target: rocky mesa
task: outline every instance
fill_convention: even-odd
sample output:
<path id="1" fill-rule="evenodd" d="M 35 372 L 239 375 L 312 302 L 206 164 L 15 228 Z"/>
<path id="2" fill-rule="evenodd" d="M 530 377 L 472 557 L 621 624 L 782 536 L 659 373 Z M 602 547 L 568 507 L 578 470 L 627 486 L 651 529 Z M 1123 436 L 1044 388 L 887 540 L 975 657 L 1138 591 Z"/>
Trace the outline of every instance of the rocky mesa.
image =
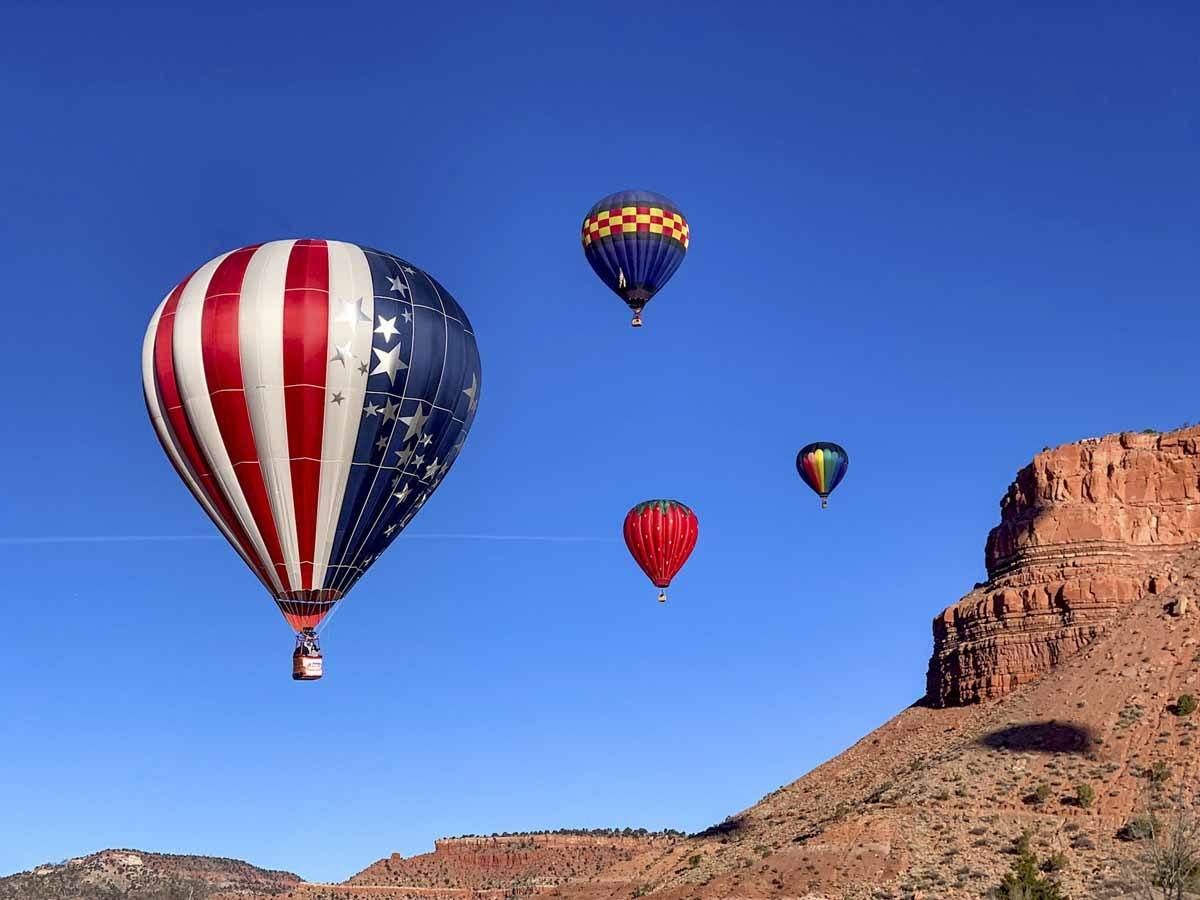
<path id="1" fill-rule="evenodd" d="M 642 829 L 595 829 L 444 838 L 436 841 L 434 852 L 408 857 L 395 854 L 377 861 L 341 884 L 299 884 L 283 900 L 352 900 L 367 891 L 374 900 L 413 900 L 432 897 L 454 900 L 470 898 L 496 900 L 506 897 L 531 895 L 565 885 L 604 883 L 626 863 L 647 853 L 665 850 L 684 840 L 684 835 L 677 832 L 648 832 Z M 617 874 L 619 884 L 626 880 Z"/>
<path id="2" fill-rule="evenodd" d="M 666 834 L 631 833 L 538 833 L 492 836 L 471 836 L 436 840 L 434 852 L 408 858 L 395 854 L 374 864 L 347 881 L 347 885 L 399 886 L 447 889 L 492 890 L 511 887 L 515 884 L 542 887 L 598 877 L 604 870 L 641 852 L 673 843 L 675 838 Z"/>
<path id="3" fill-rule="evenodd" d="M 1178 555 L 1200 541 L 1200 426 L 1166 433 L 1121 433 L 1045 450 L 1020 472 L 1001 500 L 1001 521 L 988 536 L 986 547 L 987 580 L 933 620 L 934 649 L 927 676 L 927 700 L 934 706 L 956 706 L 1000 697 L 1072 655 L 1104 633 L 1121 611 L 1144 597 L 1163 590 L 1167 574 Z"/>

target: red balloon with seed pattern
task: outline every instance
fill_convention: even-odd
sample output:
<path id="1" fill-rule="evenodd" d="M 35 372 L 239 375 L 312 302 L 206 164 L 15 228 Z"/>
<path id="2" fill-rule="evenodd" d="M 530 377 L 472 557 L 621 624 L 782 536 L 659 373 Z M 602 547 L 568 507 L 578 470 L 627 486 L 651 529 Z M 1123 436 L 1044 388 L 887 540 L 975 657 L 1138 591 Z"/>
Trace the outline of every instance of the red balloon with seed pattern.
<path id="1" fill-rule="evenodd" d="M 659 601 L 666 601 L 666 589 L 692 553 L 698 537 L 698 518 L 690 508 L 676 500 L 659 499 L 641 502 L 628 512 L 624 524 L 624 538 L 632 556 L 656 587 L 660 588 Z"/>

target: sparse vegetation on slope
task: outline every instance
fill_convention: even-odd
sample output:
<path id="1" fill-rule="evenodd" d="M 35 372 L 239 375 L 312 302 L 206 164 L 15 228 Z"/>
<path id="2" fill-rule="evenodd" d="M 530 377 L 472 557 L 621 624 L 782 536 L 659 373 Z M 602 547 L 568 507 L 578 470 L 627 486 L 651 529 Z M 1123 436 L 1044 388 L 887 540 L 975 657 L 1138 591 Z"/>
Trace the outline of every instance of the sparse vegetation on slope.
<path id="1" fill-rule="evenodd" d="M 132 850 L 108 850 L 56 864 L 40 866 L 32 871 L 0 879 L 0 900 L 157 900 L 229 900 L 246 897 L 272 897 L 288 891 L 301 881 L 295 874 L 261 869 L 239 860 L 211 857 L 148 853 Z"/>

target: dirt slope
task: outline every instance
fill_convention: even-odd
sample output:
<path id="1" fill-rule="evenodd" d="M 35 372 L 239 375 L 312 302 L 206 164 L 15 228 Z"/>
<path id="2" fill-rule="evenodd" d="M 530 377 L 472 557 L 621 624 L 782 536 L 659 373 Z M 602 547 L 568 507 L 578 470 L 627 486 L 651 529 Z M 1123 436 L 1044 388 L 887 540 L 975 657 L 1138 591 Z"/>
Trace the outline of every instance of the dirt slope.
<path id="1" fill-rule="evenodd" d="M 1200 712 L 1183 718 L 1170 711 L 1180 693 L 1200 694 L 1200 619 L 1195 612 L 1176 618 L 1164 609 L 1181 596 L 1195 600 L 1200 583 L 1200 552 L 1181 555 L 1166 590 L 1128 608 L 1110 632 L 1049 673 L 1000 700 L 959 708 L 911 707 L 831 761 L 686 844 L 633 861 L 631 889 L 651 890 L 660 897 L 982 897 L 1011 863 L 1010 847 L 1025 829 L 1035 831 L 1034 846 L 1044 855 L 1061 851 L 1068 863 L 1060 878 L 1074 899 L 1122 896 L 1123 863 L 1137 847 L 1116 838 L 1121 827 L 1144 807 L 1156 765 L 1159 779 L 1193 798 L 1200 785 Z M 622 893 L 581 886 L 563 895 L 619 897 Z M 1079 784 L 1092 788 L 1096 801 L 1086 810 L 1074 800 Z M 1037 803 L 1034 794 L 1043 783 L 1051 791 L 1046 802 Z"/>

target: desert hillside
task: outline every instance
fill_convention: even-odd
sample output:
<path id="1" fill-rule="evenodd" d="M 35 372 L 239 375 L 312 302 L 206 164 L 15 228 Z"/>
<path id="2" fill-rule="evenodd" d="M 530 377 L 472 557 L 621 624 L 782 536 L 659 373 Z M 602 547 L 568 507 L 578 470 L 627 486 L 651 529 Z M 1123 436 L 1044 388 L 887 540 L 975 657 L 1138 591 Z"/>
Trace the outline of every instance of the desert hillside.
<path id="1" fill-rule="evenodd" d="M 950 709 L 913 706 L 820 768 L 653 863 L 640 882 L 662 897 L 807 896 L 835 898 L 982 897 L 1012 864 L 1011 850 L 1024 831 L 1033 831 L 1033 847 L 1043 860 L 1061 853 L 1058 877 L 1072 898 L 1120 897 L 1129 891 L 1125 862 L 1139 851 L 1139 843 L 1118 836 L 1154 796 L 1177 788 L 1192 796 L 1200 780 L 1197 734 L 1200 714 L 1177 715 L 1176 700 L 1186 692 L 1200 697 L 1200 632 L 1194 612 L 1177 618 L 1164 609 L 1171 601 L 1195 597 L 1200 571 L 1200 554 L 1190 554 L 1169 590 L 1129 605 L 1109 633 L 1037 681 L 997 701 Z"/>
<path id="2" fill-rule="evenodd" d="M 1045 450 L 1021 470 L 1001 500 L 1001 521 L 985 542 L 989 578 L 935 619 L 928 696 L 831 761 L 707 832 L 621 860 L 595 876 L 540 889 L 552 897 L 622 898 L 650 894 L 672 900 L 697 897 L 946 898 L 986 896 L 1014 862 L 1013 848 L 1027 831 L 1033 849 L 1072 899 L 1127 896 L 1137 873 L 1128 864 L 1144 847 L 1128 827 L 1151 804 L 1179 794 L 1189 803 L 1200 775 L 1195 736 L 1200 714 L 1186 715 L 1175 705 L 1182 694 L 1200 695 L 1200 627 L 1195 609 L 1200 577 L 1200 428 L 1161 434 L 1121 434 Z"/>
<path id="3" fill-rule="evenodd" d="M 787 897 L 832 900 L 988 897 L 1017 858 L 1013 849 L 1023 840 L 1071 900 L 1132 897 L 1143 872 L 1136 861 L 1148 848 L 1145 824 L 1195 806 L 1200 790 L 1200 612 L 1200 427 L 1173 432 L 1111 435 L 1043 451 L 1020 472 L 1001 500 L 1000 522 L 985 541 L 988 578 L 935 618 L 926 697 L 820 767 L 712 828 L 692 836 L 635 832 L 548 833 L 440 839 L 431 854 L 381 859 L 340 885 L 318 885 L 230 861 L 112 851 L 0 880 L 0 898 L 191 898 L 290 898 L 294 900 L 412 900 L 536 896 L 566 900 L 618 900 L 649 895 L 668 900 Z"/>
<path id="4" fill-rule="evenodd" d="M 94 854 L 38 867 L 32 871 L 0 879 L 0 900 L 111 900 L 115 898 L 136 898 L 140 900 L 246 900 L 257 897 L 273 897 L 289 889 L 301 880 L 292 873 L 260 869 L 242 861 L 222 858 L 151 853 L 129 850 L 106 850 Z"/>
<path id="5" fill-rule="evenodd" d="M 542 893 L 561 885 L 604 883 L 612 879 L 621 887 L 628 880 L 620 875 L 622 865 L 649 853 L 663 853 L 686 839 L 680 832 L 655 833 L 625 829 L 460 837 L 437 840 L 434 852 L 406 858 L 396 854 L 380 860 L 339 885 L 299 884 L 281 900 L 345 900 L 366 895 L 378 900 L 414 900 L 421 897 L 455 898 L 523 896 Z"/>

